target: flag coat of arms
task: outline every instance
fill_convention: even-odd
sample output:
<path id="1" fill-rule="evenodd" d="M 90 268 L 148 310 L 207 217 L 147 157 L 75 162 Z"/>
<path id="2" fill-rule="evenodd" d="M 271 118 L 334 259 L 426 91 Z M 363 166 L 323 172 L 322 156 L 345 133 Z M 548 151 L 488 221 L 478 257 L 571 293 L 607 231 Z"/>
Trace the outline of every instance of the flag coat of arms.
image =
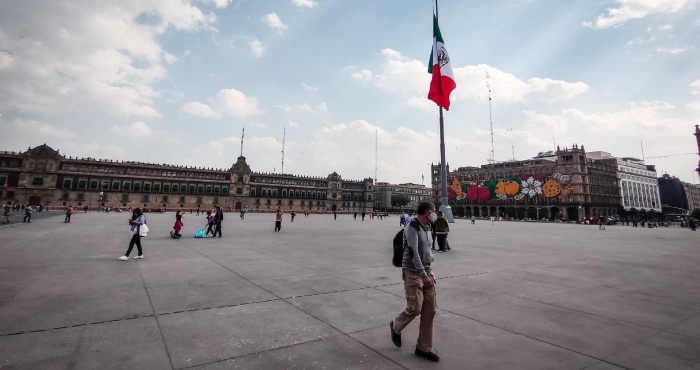
<path id="1" fill-rule="evenodd" d="M 432 74 L 428 98 L 433 101 L 439 106 L 449 110 L 450 102 L 450 94 L 456 87 L 454 75 L 451 65 L 449 56 L 439 29 L 437 18 L 433 16 L 433 44 L 431 56 L 428 65 L 428 72 Z"/>

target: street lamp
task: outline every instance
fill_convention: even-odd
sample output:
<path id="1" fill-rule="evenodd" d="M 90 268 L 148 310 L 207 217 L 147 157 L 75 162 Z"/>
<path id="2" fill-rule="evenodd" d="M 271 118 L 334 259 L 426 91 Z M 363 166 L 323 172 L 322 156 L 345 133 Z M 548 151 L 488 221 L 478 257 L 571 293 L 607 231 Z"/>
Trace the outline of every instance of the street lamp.
<path id="1" fill-rule="evenodd" d="M 100 204 L 98 206 L 98 214 L 100 210 L 100 207 L 104 204 L 102 204 L 104 200 L 104 192 L 102 191 L 101 190 L 99 194 L 100 196 Z"/>

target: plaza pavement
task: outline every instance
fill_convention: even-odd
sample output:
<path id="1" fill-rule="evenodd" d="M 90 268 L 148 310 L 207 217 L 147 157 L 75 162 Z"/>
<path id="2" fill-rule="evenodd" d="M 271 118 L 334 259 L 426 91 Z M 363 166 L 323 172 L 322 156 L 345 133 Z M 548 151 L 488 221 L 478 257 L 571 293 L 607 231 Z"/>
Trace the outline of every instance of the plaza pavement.
<path id="1" fill-rule="evenodd" d="M 147 214 L 151 234 L 143 240 L 145 260 L 116 261 L 125 250 L 130 236 L 126 220 L 130 213 L 76 213 L 71 224 L 63 224 L 61 215 L 0 228 L 0 368 L 77 369 L 403 369 L 700 369 L 700 234 L 678 228 L 642 229 L 612 225 L 602 232 L 595 226 L 538 223 L 477 221 L 475 226 L 462 219 L 451 225 L 451 253 L 434 255 L 439 309 L 435 322 L 435 345 L 442 361 L 434 363 L 413 356 L 418 324 L 414 322 L 403 332 L 403 348 L 393 347 L 387 324 L 405 304 L 399 270 L 391 265 L 391 240 L 398 228 L 398 219 L 353 221 L 351 216 L 301 215 L 291 224 L 286 214 L 281 233 L 273 232 L 274 214 L 248 214 L 244 220 L 227 213 L 221 238 L 197 239 L 191 237 L 204 218 L 186 215 L 184 238 L 176 241 L 166 234 L 174 220 L 174 214 Z"/>

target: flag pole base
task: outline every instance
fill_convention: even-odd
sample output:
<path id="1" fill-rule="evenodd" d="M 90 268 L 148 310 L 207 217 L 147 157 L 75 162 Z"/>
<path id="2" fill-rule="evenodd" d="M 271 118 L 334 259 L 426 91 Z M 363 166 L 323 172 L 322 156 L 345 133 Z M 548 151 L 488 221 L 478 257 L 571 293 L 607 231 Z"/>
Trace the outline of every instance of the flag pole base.
<path id="1" fill-rule="evenodd" d="M 455 223 L 451 207 L 448 205 L 441 205 L 438 210 L 442 212 L 443 212 L 444 217 L 446 218 L 449 223 Z"/>

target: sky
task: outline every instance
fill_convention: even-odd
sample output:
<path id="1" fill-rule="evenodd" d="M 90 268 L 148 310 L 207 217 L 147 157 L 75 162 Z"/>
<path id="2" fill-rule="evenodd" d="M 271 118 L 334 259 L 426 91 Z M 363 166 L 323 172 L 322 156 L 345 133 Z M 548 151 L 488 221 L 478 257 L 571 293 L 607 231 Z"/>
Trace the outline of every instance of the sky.
<path id="1" fill-rule="evenodd" d="M 345 179 L 358 180 L 376 177 L 379 182 L 430 184 L 430 164 L 440 162 L 438 107 L 426 98 L 430 81 L 427 66 L 431 51 L 433 2 L 429 0 L 26 0 L 0 2 L 0 150 L 21 151 L 45 143 L 67 156 L 124 160 L 229 169 L 241 153 L 241 135 L 245 127 L 243 154 L 253 171 L 323 177 L 335 171 Z M 446 162 L 453 168 L 486 164 L 491 152 L 491 123 L 495 161 L 524 160 L 559 146 L 583 145 L 587 151 L 606 151 L 617 157 L 645 157 L 647 163 L 686 182 L 698 183 L 694 126 L 700 123 L 700 0 L 441 0 L 438 9 L 440 27 L 457 82 L 449 111 L 444 112 Z M 487 75 L 492 98 L 489 110 Z M 281 165 L 284 133 L 284 170 Z"/>

